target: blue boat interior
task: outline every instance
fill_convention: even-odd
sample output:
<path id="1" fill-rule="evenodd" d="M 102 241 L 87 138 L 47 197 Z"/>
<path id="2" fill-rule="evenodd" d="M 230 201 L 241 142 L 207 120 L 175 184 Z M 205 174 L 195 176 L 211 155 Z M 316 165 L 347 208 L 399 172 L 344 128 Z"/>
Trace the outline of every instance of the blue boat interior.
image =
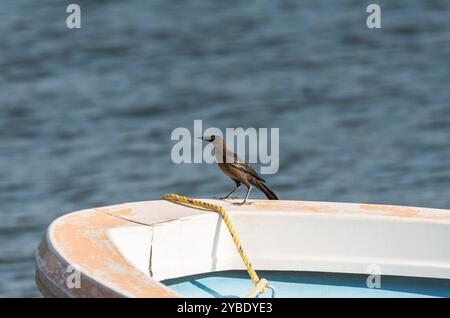
<path id="1" fill-rule="evenodd" d="M 368 275 L 335 273 L 282 271 L 258 271 L 258 275 L 267 279 L 275 291 L 275 298 L 293 298 L 314 297 L 325 298 L 332 297 L 347 298 L 351 297 L 364 298 L 444 297 L 450 297 L 450 280 L 446 279 L 424 278 L 392 276 L 381 276 L 379 282 L 379 288 L 369 288 L 367 284 Z M 246 271 L 221 271 L 183 277 L 161 281 L 161 282 L 183 296 L 188 298 L 200 297 L 233 298 L 243 297 L 254 287 Z M 258 296 L 262 298 L 271 297 L 271 291 L 267 292 Z"/>

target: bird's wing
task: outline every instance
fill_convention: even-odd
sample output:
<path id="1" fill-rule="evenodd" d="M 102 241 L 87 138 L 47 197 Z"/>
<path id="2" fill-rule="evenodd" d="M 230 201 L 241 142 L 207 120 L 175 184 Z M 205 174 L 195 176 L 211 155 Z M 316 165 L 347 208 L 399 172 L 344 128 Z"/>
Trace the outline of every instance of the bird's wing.
<path id="1" fill-rule="evenodd" d="M 265 182 L 265 180 L 261 178 L 253 168 L 248 164 L 244 162 L 236 162 L 232 163 L 229 163 L 230 166 L 245 173 L 249 174 L 255 178 L 262 181 L 263 182 Z"/>
<path id="2" fill-rule="evenodd" d="M 228 150 L 225 154 L 224 159 L 225 163 L 226 163 L 233 168 L 234 168 L 252 176 L 257 179 L 263 182 L 265 182 L 265 180 L 259 176 L 257 172 L 248 164 L 240 158 L 237 154 L 233 152 Z"/>

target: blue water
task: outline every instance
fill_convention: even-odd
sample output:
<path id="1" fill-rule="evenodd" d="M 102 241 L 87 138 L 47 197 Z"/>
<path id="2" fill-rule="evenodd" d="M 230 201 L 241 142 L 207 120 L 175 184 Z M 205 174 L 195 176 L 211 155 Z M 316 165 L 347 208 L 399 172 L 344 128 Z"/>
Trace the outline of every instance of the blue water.
<path id="1" fill-rule="evenodd" d="M 381 276 L 380 285 L 374 288 L 367 287 L 367 275 L 305 272 L 292 272 L 258 271 L 258 275 L 267 279 L 275 291 L 275 297 L 286 298 L 300 298 L 304 297 L 325 298 L 329 297 L 350 298 L 356 297 L 361 298 L 372 298 L 444 297 L 450 297 L 450 280 L 389 276 Z M 191 276 L 168 280 L 161 282 L 185 297 L 243 297 L 254 287 L 246 271 L 225 271 Z M 258 296 L 262 298 L 273 296 L 270 290 Z"/>
<path id="2" fill-rule="evenodd" d="M 232 185 L 215 166 L 173 164 L 170 157 L 171 146 L 170 134 L 175 127 L 192 128 L 194 119 L 203 119 L 204 126 L 231 127 L 280 127 L 280 169 L 278 174 L 264 177 L 281 199 L 385 203 L 444 208 L 450 208 L 450 2 L 446 0 L 416 0 L 376 1 L 382 6 L 382 30 L 370 30 L 365 27 L 366 6 L 374 1 L 355 0 L 259 1 L 215 1 L 119 0 L 99 1 L 13 0 L 0 3 L 0 296 L 39 296 L 34 281 L 33 254 L 49 223 L 64 213 L 89 207 L 158 198 L 167 191 L 198 197 L 219 196 L 231 190 Z M 66 4 L 77 2 L 82 8 L 82 30 L 70 30 L 65 27 Z M 251 197 L 263 198 L 256 190 Z"/>

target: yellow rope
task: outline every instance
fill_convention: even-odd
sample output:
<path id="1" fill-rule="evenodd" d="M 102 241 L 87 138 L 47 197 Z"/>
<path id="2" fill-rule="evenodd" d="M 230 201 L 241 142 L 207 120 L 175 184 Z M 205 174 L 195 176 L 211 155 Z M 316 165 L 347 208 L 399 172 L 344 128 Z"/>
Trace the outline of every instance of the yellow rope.
<path id="1" fill-rule="evenodd" d="M 257 274 L 253 268 L 249 259 L 243 249 L 239 238 L 232 224 L 228 214 L 225 209 L 218 205 L 197 200 L 175 194 L 166 194 L 161 198 L 168 201 L 182 203 L 187 205 L 199 207 L 212 211 L 219 213 L 224 221 L 231 235 L 237 249 L 243 261 L 247 271 L 255 287 L 250 293 L 246 295 L 246 298 L 252 298 L 256 297 L 260 293 L 265 292 L 268 286 L 268 282 L 265 278 L 260 279 Z"/>

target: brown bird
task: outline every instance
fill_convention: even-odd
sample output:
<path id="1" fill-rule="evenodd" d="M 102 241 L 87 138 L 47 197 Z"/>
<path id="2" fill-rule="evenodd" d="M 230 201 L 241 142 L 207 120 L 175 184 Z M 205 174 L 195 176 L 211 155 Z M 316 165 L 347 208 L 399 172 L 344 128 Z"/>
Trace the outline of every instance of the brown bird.
<path id="1" fill-rule="evenodd" d="M 214 147 L 216 161 L 223 173 L 233 180 L 235 183 L 235 187 L 229 194 L 224 197 L 220 198 L 221 200 L 229 198 L 235 191 L 239 189 L 242 183 L 247 186 L 248 189 L 245 198 L 242 202 L 234 203 L 232 204 L 241 205 L 246 203 L 253 186 L 255 186 L 264 193 L 269 200 L 278 200 L 277 195 L 270 189 L 267 186 L 264 179 L 260 177 L 257 173 L 251 166 L 241 159 L 233 152 L 229 150 L 223 139 L 220 136 L 213 135 L 209 136 L 204 136 L 200 138 L 203 140 L 212 143 Z"/>

